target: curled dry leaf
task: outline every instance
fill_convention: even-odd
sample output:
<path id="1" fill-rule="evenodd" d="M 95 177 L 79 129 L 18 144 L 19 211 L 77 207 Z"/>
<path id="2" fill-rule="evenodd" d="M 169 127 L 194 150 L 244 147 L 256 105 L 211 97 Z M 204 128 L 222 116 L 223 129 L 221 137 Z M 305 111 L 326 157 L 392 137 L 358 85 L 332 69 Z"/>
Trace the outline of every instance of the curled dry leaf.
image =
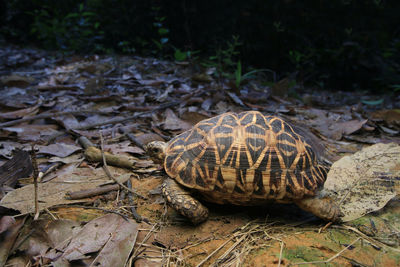
<path id="1" fill-rule="evenodd" d="M 350 156 L 346 156 L 334 163 L 329 172 L 322 193 L 332 197 L 336 203 L 338 203 L 344 216 L 342 220 L 346 222 L 356 219 L 366 214 L 383 208 L 391 199 L 400 194 L 400 146 L 394 143 L 385 144 L 379 143 L 366 148 Z"/>

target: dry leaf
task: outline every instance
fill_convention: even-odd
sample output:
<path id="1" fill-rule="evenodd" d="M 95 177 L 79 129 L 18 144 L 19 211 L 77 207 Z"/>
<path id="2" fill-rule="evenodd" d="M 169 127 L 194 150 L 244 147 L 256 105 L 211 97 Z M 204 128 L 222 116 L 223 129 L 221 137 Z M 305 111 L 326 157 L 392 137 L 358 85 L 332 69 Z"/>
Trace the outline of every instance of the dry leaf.
<path id="1" fill-rule="evenodd" d="M 192 128 L 192 125 L 189 123 L 178 118 L 175 114 L 171 109 L 167 109 L 165 113 L 166 113 L 165 116 L 166 116 L 163 127 L 166 130 L 180 130 L 185 131 Z"/>
<path id="2" fill-rule="evenodd" d="M 46 183 L 38 183 L 38 189 L 39 209 L 42 210 L 56 205 L 73 203 L 83 201 L 81 200 L 68 200 L 64 198 L 67 191 L 77 191 L 96 188 L 99 185 L 103 184 L 109 180 L 105 174 L 103 169 L 77 168 L 73 168 L 68 172 L 63 174 Z M 0 201 L 0 205 L 9 208 L 17 210 L 24 214 L 34 212 L 34 184 L 28 185 L 10 192 Z"/>
<path id="3" fill-rule="evenodd" d="M 79 146 L 72 145 L 61 143 L 55 143 L 57 144 L 53 144 L 46 146 L 44 146 L 40 145 L 36 146 L 39 150 L 38 154 L 47 154 L 63 158 L 83 149 Z"/>
<path id="4" fill-rule="evenodd" d="M 340 203 L 340 208 L 344 215 L 342 221 L 350 221 L 360 217 L 366 214 L 383 208 L 391 199 L 400 194 L 400 146 L 394 143 L 386 144 L 379 143 L 366 148 L 350 156 L 346 156 L 334 163 L 329 172 L 322 193 L 332 197 L 336 203 Z"/>
<path id="5" fill-rule="evenodd" d="M 92 263 L 93 266 L 124 266 L 132 250 L 135 243 L 138 231 L 138 224 L 131 219 L 127 219 L 115 214 L 109 214 L 95 219 L 86 224 L 77 234 L 73 236 L 71 241 L 61 257 L 70 261 L 74 260 L 87 258 L 88 253 L 100 252 L 99 253 L 96 258 L 96 262 Z"/>

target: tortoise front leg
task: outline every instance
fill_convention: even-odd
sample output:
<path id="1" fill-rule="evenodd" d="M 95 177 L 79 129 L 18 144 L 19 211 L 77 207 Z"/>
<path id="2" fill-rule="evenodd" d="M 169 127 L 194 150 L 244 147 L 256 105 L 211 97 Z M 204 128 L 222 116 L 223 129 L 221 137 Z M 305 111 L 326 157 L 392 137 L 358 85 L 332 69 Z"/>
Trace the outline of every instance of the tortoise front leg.
<path id="1" fill-rule="evenodd" d="M 337 205 L 329 198 L 323 197 L 325 198 L 313 197 L 314 198 L 308 197 L 310 198 L 306 198 L 294 201 L 298 206 L 304 210 L 312 213 L 316 216 L 322 219 L 333 222 L 341 222 L 342 213 Z"/>
<path id="2" fill-rule="evenodd" d="M 162 185 L 162 194 L 166 200 L 168 204 L 181 214 L 186 217 L 194 224 L 198 224 L 204 221 L 208 218 L 208 209 L 202 204 L 197 200 L 190 195 L 187 191 L 178 184 L 173 179 L 167 178 Z"/>

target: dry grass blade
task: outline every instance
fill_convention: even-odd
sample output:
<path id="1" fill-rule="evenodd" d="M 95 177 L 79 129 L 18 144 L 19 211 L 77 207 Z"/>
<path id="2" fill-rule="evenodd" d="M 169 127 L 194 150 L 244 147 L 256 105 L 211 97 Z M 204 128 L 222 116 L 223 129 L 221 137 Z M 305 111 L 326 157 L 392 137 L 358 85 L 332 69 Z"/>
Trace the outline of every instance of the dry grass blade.
<path id="1" fill-rule="evenodd" d="M 374 244 L 378 247 L 384 247 L 387 249 L 400 253 L 400 249 L 397 249 L 389 246 L 373 238 L 368 236 L 361 232 L 357 229 L 353 227 L 345 225 L 344 224 L 343 228 L 346 229 L 350 230 L 354 232 L 360 236 L 362 238 Z"/>
<path id="2" fill-rule="evenodd" d="M 234 235 L 233 237 L 232 237 L 224 242 L 224 243 L 217 248 L 205 258 L 198 264 L 197 263 L 196 267 L 200 267 L 201 266 L 206 262 L 221 249 L 235 237 Z"/>
<path id="3" fill-rule="evenodd" d="M 281 242 L 280 251 L 278 262 L 278 267 L 280 267 L 282 259 L 284 244 L 283 240 L 282 242 L 281 240 L 280 244 Z"/>

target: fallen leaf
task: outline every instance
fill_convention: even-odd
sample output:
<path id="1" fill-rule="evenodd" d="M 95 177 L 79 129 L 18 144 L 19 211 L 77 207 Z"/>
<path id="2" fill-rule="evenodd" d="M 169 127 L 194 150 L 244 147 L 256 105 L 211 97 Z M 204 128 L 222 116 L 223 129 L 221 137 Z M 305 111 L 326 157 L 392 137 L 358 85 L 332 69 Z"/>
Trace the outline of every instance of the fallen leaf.
<path id="1" fill-rule="evenodd" d="M 4 216 L 0 218 L 0 234 L 6 231 L 10 228 L 16 223 L 15 219 L 11 216 Z"/>
<path id="2" fill-rule="evenodd" d="M 237 104 L 241 106 L 245 106 L 241 99 L 234 93 L 230 92 L 227 92 L 227 93 L 232 100 Z"/>
<path id="3" fill-rule="evenodd" d="M 35 106 L 23 109 L 17 110 L 16 111 L 0 113 L 0 118 L 3 119 L 18 119 L 28 115 L 32 115 L 36 114 L 39 110 L 40 105 L 35 105 Z"/>
<path id="4" fill-rule="evenodd" d="M 17 74 L 12 74 L 10 75 L 1 77 L 0 80 L 0 82 L 6 86 L 11 87 L 17 87 L 24 88 L 28 86 L 34 82 L 34 79 L 31 77 L 22 76 Z"/>
<path id="5" fill-rule="evenodd" d="M 349 135 L 361 129 L 362 127 L 368 120 L 359 121 L 357 120 L 353 120 L 349 121 L 336 123 L 330 126 L 330 128 L 334 130 L 334 131 L 345 135 Z"/>
<path id="6" fill-rule="evenodd" d="M 82 200 L 68 200 L 64 198 L 67 191 L 77 191 L 94 188 L 108 181 L 109 179 L 104 173 L 104 169 L 78 168 L 71 168 L 69 172 L 63 174 L 46 183 L 39 183 L 38 188 L 39 210 L 51 207 L 55 205 L 82 202 Z M 10 192 L 0 201 L 0 205 L 9 208 L 17 210 L 24 214 L 34 212 L 35 208 L 34 199 L 34 185 L 30 184 Z"/>
<path id="7" fill-rule="evenodd" d="M 126 141 L 124 142 L 117 143 L 113 144 L 110 144 L 104 145 L 104 150 L 109 152 L 113 154 L 120 154 L 126 152 L 126 153 L 139 154 L 144 154 L 144 150 L 136 146 L 130 146 L 130 141 Z"/>
<path id="8" fill-rule="evenodd" d="M 168 130 L 180 130 L 185 131 L 192 128 L 192 125 L 189 123 L 178 118 L 175 114 L 171 109 L 167 109 L 165 113 L 165 120 L 163 125 L 163 129 Z"/>
<path id="9" fill-rule="evenodd" d="M 46 146 L 39 145 L 35 146 L 39 149 L 39 154 L 47 154 L 63 158 L 83 149 L 79 146 L 71 145 L 60 143 L 55 143 L 57 144 L 53 144 Z"/>
<path id="10" fill-rule="evenodd" d="M 71 241 L 61 257 L 70 261 L 87 258 L 88 253 L 100 252 L 92 264 L 94 266 L 124 266 L 134 246 L 138 232 L 138 224 L 131 219 L 127 219 L 115 214 L 108 214 L 95 219 L 85 225 L 77 234 L 73 236 Z"/>
<path id="11" fill-rule="evenodd" d="M 46 229 L 47 235 L 52 246 L 52 247 L 58 249 L 56 250 L 61 250 L 65 249 L 69 242 L 65 242 L 65 241 L 70 240 L 72 236 L 78 233 L 82 228 L 79 222 L 68 220 L 60 219 L 62 220 L 52 220 L 48 225 Z"/>
<path id="12" fill-rule="evenodd" d="M 55 125 L 19 125 L 21 126 L 7 127 L 3 128 L 3 130 L 16 133 L 20 139 L 20 140 L 29 141 L 40 141 L 46 139 L 46 137 L 48 137 L 59 133 L 60 132 L 55 129 L 59 128 Z"/>
<path id="13" fill-rule="evenodd" d="M 375 121 L 384 120 L 387 125 L 391 125 L 400 126 L 400 109 L 393 109 L 391 110 L 382 110 L 374 112 L 370 115 L 371 120 Z"/>
<path id="14" fill-rule="evenodd" d="M 4 223 L 6 222 L 1 221 L 2 226 L 8 225 L 5 231 L 1 233 L 0 238 L 1 242 L 0 243 L 0 266 L 6 266 L 7 257 L 8 257 L 15 242 L 15 241 L 19 234 L 19 231 L 24 224 L 25 220 L 24 218 L 19 218 L 14 221 L 14 223 L 10 223 L 9 219 L 4 219 L 9 222 Z M 4 218 L 8 217 L 7 215 L 6 217 L 2 217 Z"/>
<path id="15" fill-rule="evenodd" d="M 12 188 L 16 185 L 17 181 L 21 178 L 26 178 L 30 176 L 33 171 L 33 168 L 30 155 L 27 151 L 19 150 L 15 152 L 13 157 L 0 166 L 0 192 L 4 185 Z"/>
<path id="16" fill-rule="evenodd" d="M 345 156 L 333 164 L 329 172 L 323 188 L 322 195 L 327 195 L 334 199 L 334 203 L 340 203 L 340 209 L 344 215 L 343 221 L 350 221 L 360 217 L 366 214 L 383 208 L 391 199 L 400 194 L 400 160 L 400 145 L 393 143 L 385 144 L 379 143 L 366 148 L 350 156 Z"/>

